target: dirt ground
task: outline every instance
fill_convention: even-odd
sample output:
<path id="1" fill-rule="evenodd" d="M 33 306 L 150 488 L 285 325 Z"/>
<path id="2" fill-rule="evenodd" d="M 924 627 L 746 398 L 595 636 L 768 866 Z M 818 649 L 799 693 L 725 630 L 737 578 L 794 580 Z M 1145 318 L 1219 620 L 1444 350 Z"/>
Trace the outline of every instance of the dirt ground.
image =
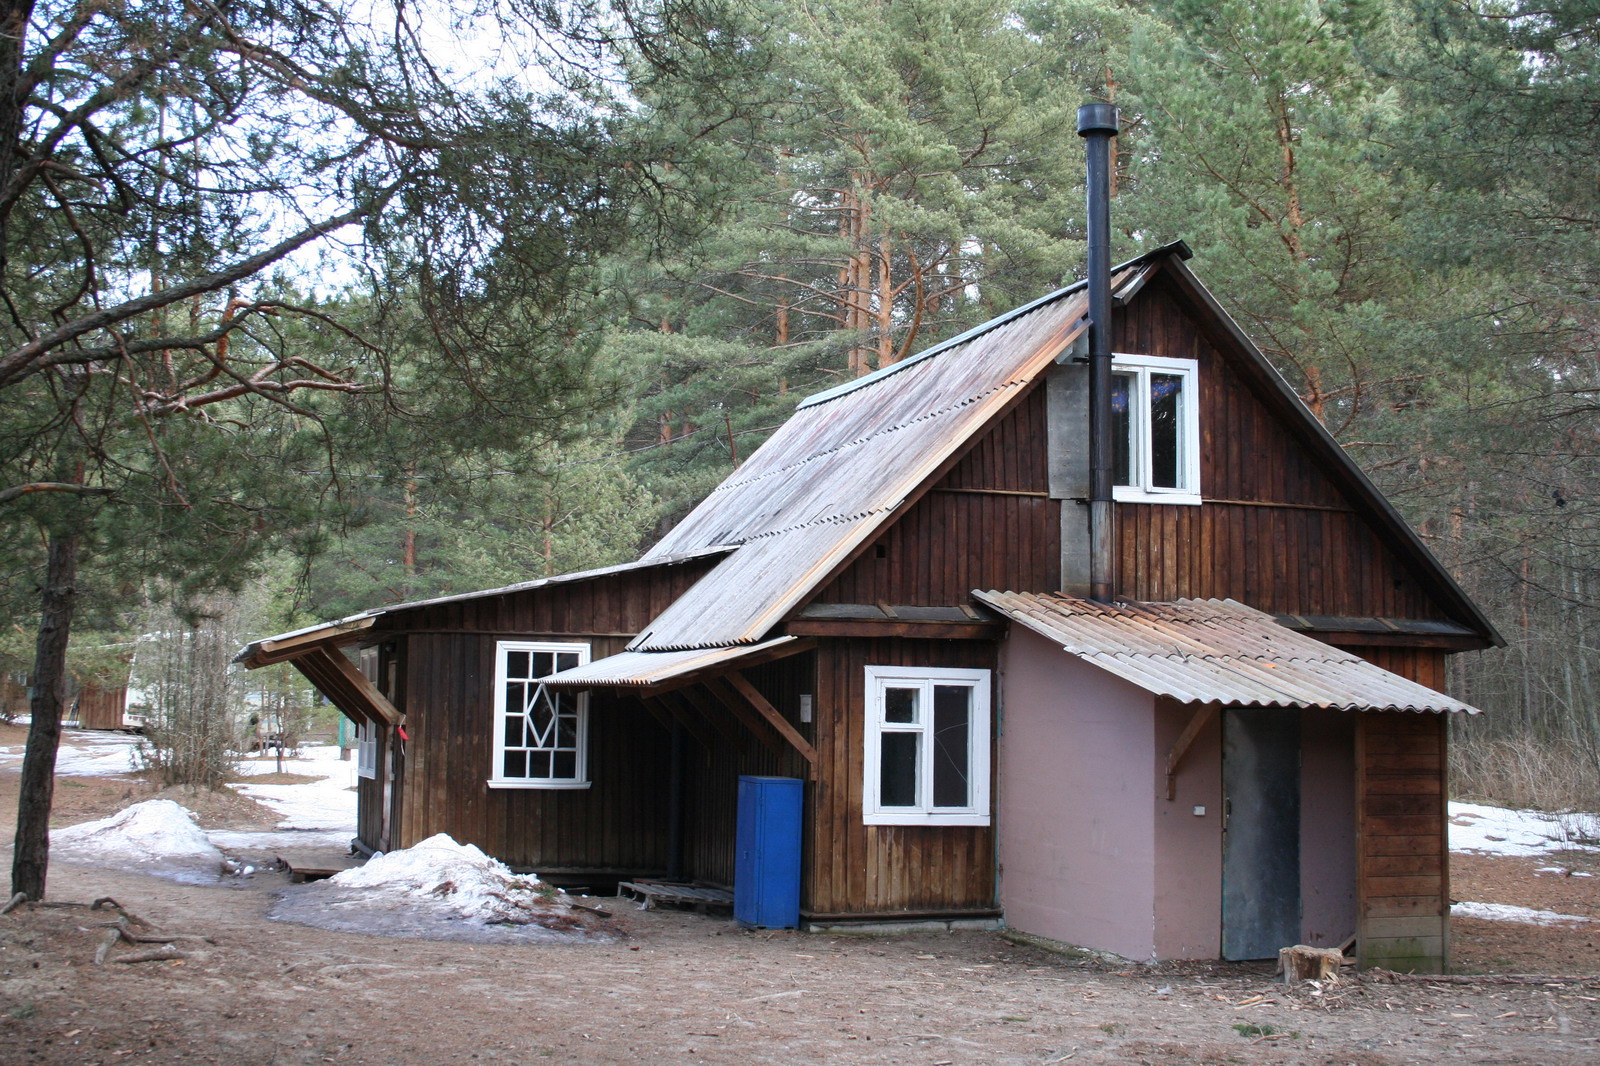
<path id="1" fill-rule="evenodd" d="M 181 960 L 94 964 L 95 952 L 114 913 L 78 907 L 22 908 L 0 918 L 0 1062 L 10 1064 L 217 1063 L 464 1064 L 506 1062 L 807 1064 L 1172 1063 L 1400 1064 L 1420 1062 L 1586 1064 L 1600 1061 L 1600 975 L 1600 937 L 1581 925 L 1546 928 L 1459 919 L 1454 951 L 1464 975 L 1445 980 L 1362 978 L 1327 987 L 1284 990 L 1265 966 L 1140 967 L 1055 953 L 992 933 L 930 933 L 871 938 L 742 931 L 724 919 L 606 901 L 624 935 L 615 942 L 577 945 L 475 944 L 365 936 L 267 920 L 275 895 L 301 890 L 273 872 L 203 887 L 56 863 L 50 872 L 50 900 L 84 902 L 106 895 L 162 931 L 211 938 L 181 941 Z M 1600 916 L 1600 878 L 1535 872 L 1563 862 L 1455 857 L 1456 897 Z M 57 791 L 79 806 L 63 823 L 101 816 L 126 805 L 129 784 L 84 778 Z M 217 828 L 257 828 L 260 817 L 234 822 L 222 802 L 203 819 Z M 17 774 L 0 771 L 0 815 L 12 817 Z M 1566 975 L 1517 982 L 1486 971 Z"/>

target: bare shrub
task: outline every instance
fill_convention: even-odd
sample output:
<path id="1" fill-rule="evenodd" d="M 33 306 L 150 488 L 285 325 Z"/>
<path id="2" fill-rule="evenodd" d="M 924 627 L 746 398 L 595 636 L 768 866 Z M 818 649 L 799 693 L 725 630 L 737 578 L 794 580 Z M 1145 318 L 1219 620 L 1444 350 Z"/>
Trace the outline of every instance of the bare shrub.
<path id="1" fill-rule="evenodd" d="M 162 784 L 217 789 L 236 774 L 239 737 L 235 711 L 241 702 L 237 672 L 231 667 L 231 658 L 238 645 L 238 610 L 231 596 L 220 595 L 197 598 L 182 609 L 162 612 L 149 653 L 141 653 L 142 672 L 151 698 L 151 712 L 140 749 L 144 761 Z"/>
<path id="2" fill-rule="evenodd" d="M 1452 797 L 1518 808 L 1558 811 L 1600 812 L 1600 772 L 1591 753 L 1571 740 L 1538 740 L 1531 736 L 1479 737 L 1468 735 L 1453 738 L 1449 757 Z"/>

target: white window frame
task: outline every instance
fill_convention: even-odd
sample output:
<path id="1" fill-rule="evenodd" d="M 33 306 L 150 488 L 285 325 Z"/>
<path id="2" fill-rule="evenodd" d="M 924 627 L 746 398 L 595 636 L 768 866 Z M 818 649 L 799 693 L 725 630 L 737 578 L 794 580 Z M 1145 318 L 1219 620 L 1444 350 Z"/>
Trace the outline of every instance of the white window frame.
<path id="1" fill-rule="evenodd" d="M 1197 360 L 1122 353 L 1113 353 L 1113 373 L 1133 374 L 1135 378 L 1130 391 L 1130 445 L 1129 478 L 1134 484 L 1113 486 L 1113 497 L 1115 501 L 1195 505 L 1202 504 L 1200 480 L 1199 383 Z M 1159 487 L 1152 484 L 1153 464 L 1149 426 L 1151 372 L 1183 377 L 1179 414 L 1179 468 L 1181 485 L 1175 488 Z"/>
<path id="2" fill-rule="evenodd" d="M 377 724 L 369 721 L 358 721 L 355 726 L 357 761 L 357 773 L 360 778 L 376 779 L 377 773 L 378 729 Z"/>
<path id="3" fill-rule="evenodd" d="M 866 718 L 863 793 L 863 820 L 866 825 L 986 826 L 991 825 L 991 671 L 984 669 L 866 666 Z M 934 685 L 960 685 L 970 690 L 969 747 L 969 805 L 959 808 L 933 806 L 933 760 L 929 757 Z M 880 797 L 881 743 L 884 732 L 918 734 L 918 805 L 907 807 L 882 805 Z M 890 723 L 885 720 L 885 692 L 890 688 L 919 688 L 922 692 L 923 722 L 913 724 Z"/>
<path id="4" fill-rule="evenodd" d="M 496 789 L 588 789 L 591 784 L 588 774 L 589 697 L 587 692 L 576 693 L 576 776 L 572 778 L 532 777 L 508 777 L 504 775 L 507 671 L 510 653 L 517 652 L 556 654 L 577 654 L 579 667 L 590 662 L 590 647 L 587 643 L 563 642 L 497 641 L 496 648 L 493 705 L 492 764 L 488 787 Z"/>

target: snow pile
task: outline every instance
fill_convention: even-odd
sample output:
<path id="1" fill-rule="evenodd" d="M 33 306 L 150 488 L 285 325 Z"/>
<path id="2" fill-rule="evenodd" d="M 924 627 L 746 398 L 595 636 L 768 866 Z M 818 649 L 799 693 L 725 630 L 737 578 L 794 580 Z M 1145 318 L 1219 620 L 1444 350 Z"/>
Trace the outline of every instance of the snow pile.
<path id="1" fill-rule="evenodd" d="M 460 844 L 447 834 L 438 834 L 406 849 L 375 856 L 364 866 L 340 872 L 328 880 L 329 884 L 344 889 L 371 889 L 374 896 L 392 901 L 420 902 L 475 924 L 539 925 L 548 928 L 571 928 L 582 924 L 572 916 L 561 893 L 530 875 L 518 875 L 471 844 Z"/>
<path id="2" fill-rule="evenodd" d="M 1451 905 L 1451 916 L 1539 925 L 1548 925 L 1590 922 L 1590 918 L 1512 905 L 1470 902 L 1462 902 Z"/>
<path id="3" fill-rule="evenodd" d="M 195 822 L 193 813 L 171 799 L 156 799 L 134 804 L 111 816 L 50 832 L 51 852 L 70 862 L 132 868 L 185 881 L 215 881 L 224 857 Z"/>
<path id="4" fill-rule="evenodd" d="M 1535 856 L 1561 850 L 1600 851 L 1594 842 L 1600 834 L 1600 826 L 1595 815 L 1575 813 L 1549 813 L 1453 802 L 1449 804 L 1450 844 L 1451 851 L 1514 856 Z"/>

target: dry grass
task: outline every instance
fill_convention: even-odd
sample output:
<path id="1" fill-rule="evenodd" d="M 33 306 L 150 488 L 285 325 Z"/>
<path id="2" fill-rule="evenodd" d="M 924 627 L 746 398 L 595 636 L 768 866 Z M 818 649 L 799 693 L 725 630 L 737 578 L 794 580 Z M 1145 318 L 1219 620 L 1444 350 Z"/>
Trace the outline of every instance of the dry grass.
<path id="1" fill-rule="evenodd" d="M 1591 754 L 1571 742 L 1544 743 L 1529 737 L 1495 738 L 1454 737 L 1450 753 L 1451 797 L 1530 810 L 1600 812 L 1600 768 Z"/>

